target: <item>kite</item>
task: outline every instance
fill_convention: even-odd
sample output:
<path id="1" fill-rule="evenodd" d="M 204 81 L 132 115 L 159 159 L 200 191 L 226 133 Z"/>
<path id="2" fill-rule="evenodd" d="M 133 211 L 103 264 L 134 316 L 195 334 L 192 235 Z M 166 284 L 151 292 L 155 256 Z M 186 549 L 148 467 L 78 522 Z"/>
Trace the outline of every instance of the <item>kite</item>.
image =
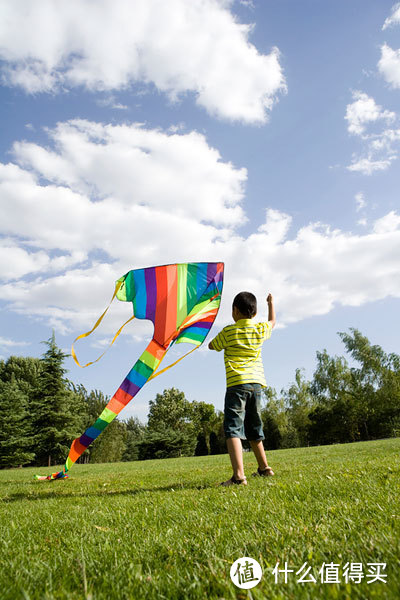
<path id="1" fill-rule="evenodd" d="M 171 368 L 201 345 L 205 339 L 218 313 L 222 292 L 224 263 L 194 263 L 174 264 L 131 270 L 116 281 L 114 294 L 109 305 L 90 331 L 77 337 L 74 342 L 89 335 L 97 328 L 115 297 L 122 301 L 133 302 L 133 314 L 116 333 L 110 345 L 112 345 L 126 324 L 134 318 L 151 320 L 154 325 L 154 333 L 152 339 L 95 422 L 78 438 L 73 441 L 65 464 L 62 471 L 46 476 L 36 476 L 36 478 L 51 480 L 68 478 L 67 473 L 82 454 L 127 405 L 147 381 Z M 195 347 L 172 364 L 157 373 L 156 372 L 167 351 L 173 344 L 183 342 L 192 343 Z M 78 361 L 72 344 L 71 353 L 76 363 L 81 366 Z M 94 363 L 87 363 L 84 367 Z"/>

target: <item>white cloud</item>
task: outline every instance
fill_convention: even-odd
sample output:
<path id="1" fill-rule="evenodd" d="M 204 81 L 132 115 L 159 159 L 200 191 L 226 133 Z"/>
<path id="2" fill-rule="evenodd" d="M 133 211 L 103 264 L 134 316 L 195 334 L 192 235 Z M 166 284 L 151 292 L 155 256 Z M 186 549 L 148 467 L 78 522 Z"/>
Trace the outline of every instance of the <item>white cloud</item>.
<path id="1" fill-rule="evenodd" d="M 6 167 L 5 179 L 12 178 L 12 184 L 6 189 L 14 198 L 14 213 L 18 213 L 20 231 L 25 235 L 24 227 L 32 228 L 33 224 L 26 217 L 26 206 L 22 207 L 19 198 L 25 179 L 45 178 L 51 186 L 34 188 L 41 194 L 41 202 L 47 202 L 47 214 L 52 212 L 60 214 L 53 201 L 54 195 L 58 197 L 58 202 L 71 207 L 68 236 L 50 230 L 45 235 L 49 240 L 56 236 L 58 244 L 65 237 L 64 248 L 74 247 L 76 235 L 79 243 L 86 216 L 97 214 L 104 220 L 103 229 L 112 224 L 115 216 L 125 212 L 127 218 L 152 219 L 153 211 L 164 213 L 167 220 L 182 219 L 194 219 L 199 223 L 230 227 L 244 222 L 244 214 L 240 204 L 244 195 L 243 185 L 247 177 L 246 169 L 235 169 L 232 164 L 223 162 L 218 151 L 208 146 L 205 136 L 196 132 L 169 135 L 159 130 L 148 130 L 139 125 L 104 125 L 80 120 L 60 124 L 49 133 L 54 145 L 53 150 L 24 142 L 14 144 L 14 155 L 20 166 Z M 87 199 L 90 194 L 99 201 L 94 205 Z M 13 215 L 4 215 L 4 223 L 8 223 Z M 59 228 L 64 230 L 64 222 L 60 216 Z M 23 166 L 29 168 L 29 173 L 25 170 L 20 178 Z M 33 201 L 28 208 L 34 211 Z M 100 248 L 102 242 L 96 234 Z M 87 231 L 89 238 L 94 235 Z"/>
<path id="2" fill-rule="evenodd" d="M 395 113 L 387 110 L 383 110 L 382 107 L 376 104 L 375 100 L 364 93 L 356 90 L 353 94 L 353 102 L 347 105 L 346 114 L 345 118 L 348 122 L 348 131 L 353 134 L 362 135 L 365 131 L 367 124 L 381 120 L 387 122 L 391 122 L 395 119 L 396 115 Z"/>
<path id="3" fill-rule="evenodd" d="M 378 68 L 380 72 L 383 76 L 386 81 L 390 85 L 394 88 L 400 88 L 400 49 L 394 50 L 385 43 L 381 48 L 381 57 L 378 63 Z"/>
<path id="4" fill-rule="evenodd" d="M 128 106 L 118 102 L 115 97 L 111 95 L 104 98 L 99 98 L 96 102 L 99 106 L 104 107 L 108 107 L 115 110 L 128 110 L 129 108 Z"/>
<path id="5" fill-rule="evenodd" d="M 364 93 L 356 90 L 353 94 L 353 102 L 347 106 L 345 119 L 348 121 L 348 132 L 359 137 L 363 142 L 365 149 L 361 155 L 353 154 L 352 162 L 347 168 L 348 170 L 362 173 L 368 176 L 377 171 L 382 171 L 388 169 L 398 156 L 398 150 L 397 146 L 400 139 L 400 129 L 393 129 L 387 128 L 377 132 L 368 132 L 367 128 L 374 124 L 388 124 L 396 121 L 397 117 L 396 113 L 384 109 L 380 106 L 376 104 L 375 100 Z"/>
<path id="6" fill-rule="evenodd" d="M 60 124 L 51 134 L 53 142 L 51 149 L 20 143 L 13 148 L 19 164 L 0 165 L 0 232 L 7 237 L 4 243 L 17 258 L 12 262 L 19 267 L 19 279 L 4 283 L 0 291 L 0 298 L 13 310 L 44 320 L 60 331 L 86 332 L 111 297 L 115 280 L 130 269 L 172 262 L 222 260 L 227 264 L 221 320 L 229 321 L 231 298 L 241 289 L 252 289 L 261 300 L 260 316 L 267 310 L 262 301 L 270 290 L 278 300 L 280 324 L 286 324 L 329 312 L 336 304 L 355 305 L 390 296 L 400 297 L 399 265 L 400 247 L 399 216 L 393 212 L 375 222 L 372 231 L 359 236 L 320 224 L 311 224 L 291 233 L 292 218 L 273 207 L 266 209 L 265 222 L 254 226 L 254 233 L 244 236 L 239 233 L 244 214 L 240 205 L 246 173 L 221 160 L 217 152 L 198 133 L 172 134 L 136 126 L 114 127 L 83 121 Z M 102 339 L 130 316 L 131 308 L 123 303 L 117 303 L 105 320 L 100 332 Z M 135 335 L 149 335 L 152 325 L 138 322 L 128 330 Z M 186 154 L 196 161 L 197 170 L 185 173 Z M 15 275 L 6 264 L 2 263 L 4 277 Z M 183 179 L 179 187 L 174 183 L 177 176 Z M 142 181 L 139 172 L 142 168 L 146 174 Z M 207 192 L 212 194 L 212 202 L 208 203 Z M 22 277 L 30 268 L 29 279 Z"/>
<path id="7" fill-rule="evenodd" d="M 30 344 L 27 342 L 20 342 L 12 340 L 8 338 L 5 338 L 0 336 L 0 347 L 6 348 L 15 347 L 20 347 L 27 346 Z"/>
<path id="8" fill-rule="evenodd" d="M 30 251 L 18 246 L 14 240 L 0 239 L 0 279 L 7 280 L 18 279 L 28 274 L 43 272 L 62 271 L 84 261 L 84 253 L 77 251 L 72 253 L 68 256 L 61 256 L 52 258 L 44 251 Z"/>
<path id="9" fill-rule="evenodd" d="M 356 208 L 357 212 L 358 212 L 364 208 L 365 208 L 366 204 L 365 198 L 363 192 L 358 192 L 355 197 L 356 203 Z"/>
<path id="10" fill-rule="evenodd" d="M 354 158 L 352 163 L 346 168 L 350 171 L 359 172 L 365 175 L 371 175 L 377 171 L 383 171 L 389 168 L 394 160 L 395 160 L 396 156 L 392 156 L 386 159 L 382 160 L 374 160 L 370 153 L 369 156 L 357 159 L 358 158 Z"/>
<path id="11" fill-rule="evenodd" d="M 384 30 L 389 27 L 400 24 L 400 3 L 396 3 L 392 8 L 392 14 L 386 19 L 382 28 L 382 30 Z"/>
<path id="12" fill-rule="evenodd" d="M 195 93 L 197 104 L 218 117 L 250 123 L 264 123 L 279 93 L 287 90 L 279 59 L 279 50 L 273 47 L 269 55 L 261 55 L 249 41 L 251 26 L 241 24 L 230 10 L 233 0 L 170 0 L 164 3 L 157 0 L 96 0 L 76 0 L 72 3 L 61 0 L 42 0 L 36 3 L 26 0 L 11 2 L 1 0 L 0 5 L 0 58 L 4 61 L 3 79 L 8 85 L 19 86 L 31 93 L 59 91 L 66 88 L 82 86 L 91 91 L 115 91 L 130 88 L 134 83 L 153 84 L 174 101 L 187 92 Z"/>
<path id="13" fill-rule="evenodd" d="M 375 222 L 374 227 L 374 232 L 379 234 L 383 234 L 390 233 L 397 231 L 400 227 L 400 216 L 395 211 L 391 211 L 386 215 Z"/>

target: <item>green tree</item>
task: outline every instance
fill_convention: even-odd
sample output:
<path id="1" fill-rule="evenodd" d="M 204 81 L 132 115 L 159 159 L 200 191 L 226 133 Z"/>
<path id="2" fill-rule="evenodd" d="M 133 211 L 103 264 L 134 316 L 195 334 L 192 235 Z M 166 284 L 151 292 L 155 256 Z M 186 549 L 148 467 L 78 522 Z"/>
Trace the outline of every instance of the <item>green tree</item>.
<path id="1" fill-rule="evenodd" d="M 148 427 L 149 431 L 161 431 L 170 428 L 176 431 L 191 432 L 194 436 L 193 415 L 193 410 L 190 402 L 185 397 L 184 393 L 175 388 L 164 389 L 163 394 L 157 394 L 155 400 L 151 400 L 149 404 L 150 406 L 148 417 Z"/>
<path id="2" fill-rule="evenodd" d="M 209 450 L 206 439 L 205 435 L 203 433 L 199 433 L 197 437 L 197 441 L 194 453 L 196 457 L 197 456 L 204 456 L 209 454 Z"/>
<path id="3" fill-rule="evenodd" d="M 40 377 L 42 369 L 42 361 L 38 358 L 28 357 L 10 356 L 6 361 L 0 360 L 0 381 L 7 382 L 14 380 L 21 392 L 28 398 L 32 396 L 34 391 L 37 387 Z"/>
<path id="4" fill-rule="evenodd" d="M 323 352 L 317 352 L 317 365 L 310 388 L 315 400 L 315 406 L 308 415 L 311 422 L 309 430 L 310 441 L 312 444 L 327 443 L 353 442 L 361 439 L 360 428 L 366 425 L 368 410 L 365 397 L 357 386 L 354 374 L 344 357 L 330 357 L 325 349 Z"/>
<path id="5" fill-rule="evenodd" d="M 195 454 L 199 456 L 198 452 L 202 452 L 204 455 L 210 453 L 209 439 L 211 431 L 218 425 L 219 421 L 214 405 L 203 402 L 194 401 L 191 403 L 192 413 L 191 417 L 195 430 L 198 435 L 197 439 L 198 443 Z"/>
<path id="6" fill-rule="evenodd" d="M 31 400 L 31 405 L 35 445 L 38 464 L 58 464 L 64 461 L 68 453 L 72 440 L 77 437 L 82 426 L 81 404 L 77 395 L 69 388 L 64 376 L 66 372 L 63 366 L 64 359 L 66 355 L 57 347 L 54 334 L 45 344 L 48 348 L 41 360 L 41 371 L 39 380 Z"/>
<path id="7" fill-rule="evenodd" d="M 265 405 L 262 409 L 261 414 L 263 423 L 264 437 L 265 435 L 264 445 L 265 449 L 270 450 L 285 447 L 288 440 L 288 417 L 285 409 L 283 397 L 279 398 L 274 388 L 269 387 L 262 390 L 265 398 Z"/>
<path id="8" fill-rule="evenodd" d="M 84 463 L 87 459 L 92 463 L 97 463 L 118 462 L 122 460 L 125 449 L 125 444 L 127 435 L 126 430 L 126 424 L 120 421 L 116 418 L 108 425 L 85 452 L 85 454 L 81 457 Z M 104 393 L 98 390 L 87 391 L 83 386 L 79 386 L 77 390 L 83 401 L 85 408 L 85 420 L 82 431 L 94 424 L 94 423 L 108 403 L 109 399 Z"/>
<path id="9" fill-rule="evenodd" d="M 33 449 L 31 427 L 28 409 L 28 398 L 21 390 L 14 377 L 9 381 L 0 381 L 0 467 L 12 467 L 21 466 L 31 462 L 35 456 Z"/>
<path id="10" fill-rule="evenodd" d="M 309 429 L 310 423 L 309 415 L 315 404 L 313 396 L 311 392 L 311 383 L 305 380 L 302 370 L 298 368 L 295 373 L 295 382 L 290 385 L 288 389 L 281 392 L 283 397 L 288 417 L 288 428 L 293 431 L 293 438 L 298 446 L 306 446 L 309 441 Z"/>
<path id="11" fill-rule="evenodd" d="M 357 329 L 351 328 L 349 333 L 339 333 L 347 351 L 358 365 L 350 368 L 344 357 L 330 357 L 326 351 L 317 353 L 317 368 L 310 388 L 318 404 L 309 416 L 311 424 L 309 431 L 313 443 L 328 443 L 371 439 L 381 437 L 396 435 L 400 425 L 400 357 L 395 354 L 386 354 L 380 346 L 371 344 L 367 337 L 363 336 Z"/>
<path id="12" fill-rule="evenodd" d="M 224 413 L 221 411 L 216 411 L 216 415 L 212 430 L 209 436 L 209 446 L 211 455 L 224 454 L 228 452 L 227 448 L 225 435 L 223 426 L 224 418 Z"/>
<path id="13" fill-rule="evenodd" d="M 392 436 L 400 426 L 400 356 L 393 353 L 388 354 L 378 345 L 372 345 L 366 336 L 362 335 L 357 329 L 351 328 L 349 333 L 339 333 L 347 351 L 355 361 L 359 363 L 361 367 L 351 369 L 353 381 L 353 386 L 357 393 L 358 398 L 362 398 L 360 409 L 362 413 L 363 439 Z"/>
<path id="14" fill-rule="evenodd" d="M 185 456 L 193 456 L 196 440 L 195 436 L 181 430 L 174 430 L 169 427 L 162 430 L 148 430 L 145 436 L 138 444 L 138 448 L 139 460 L 169 458 Z"/>
<path id="15" fill-rule="evenodd" d="M 139 459 L 139 444 L 144 438 L 146 434 L 146 427 L 140 421 L 137 417 L 131 417 L 125 422 L 126 428 L 126 439 L 124 452 L 122 458 L 123 461 L 134 461 Z"/>

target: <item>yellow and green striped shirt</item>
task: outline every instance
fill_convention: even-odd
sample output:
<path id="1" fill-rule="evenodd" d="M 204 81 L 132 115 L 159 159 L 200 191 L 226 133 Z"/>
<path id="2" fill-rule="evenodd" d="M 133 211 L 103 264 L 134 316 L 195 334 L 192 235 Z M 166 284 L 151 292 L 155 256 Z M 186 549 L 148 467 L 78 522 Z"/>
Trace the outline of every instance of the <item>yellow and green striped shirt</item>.
<path id="1" fill-rule="evenodd" d="M 272 328 L 268 322 L 255 323 L 252 319 L 240 319 L 234 324 L 226 326 L 211 342 L 212 348 L 218 351 L 224 350 L 224 357 L 227 385 L 229 387 L 246 383 L 260 383 L 264 388 L 266 384 L 261 354 L 262 343 L 271 336 Z"/>

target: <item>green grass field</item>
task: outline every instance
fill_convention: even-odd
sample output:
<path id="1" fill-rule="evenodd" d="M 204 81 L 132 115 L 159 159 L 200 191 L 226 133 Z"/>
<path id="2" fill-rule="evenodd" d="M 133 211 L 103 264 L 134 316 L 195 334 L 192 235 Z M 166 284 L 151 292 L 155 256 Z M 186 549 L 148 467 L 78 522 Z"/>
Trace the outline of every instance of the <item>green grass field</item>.
<path id="1" fill-rule="evenodd" d="M 218 488 L 215 484 L 231 475 L 228 455 L 100 465 L 74 466 L 69 480 L 49 482 L 33 481 L 34 472 L 46 473 L 46 469 L 20 469 L 0 471 L 0 598 L 5 600 L 28 599 L 135 599 L 326 598 L 400 598 L 400 438 L 373 442 L 268 452 L 268 458 L 277 475 L 272 479 L 250 478 L 248 487 Z M 263 570 L 262 581 L 250 591 L 234 587 L 229 575 L 231 564 L 243 555 L 257 559 Z M 364 575 L 368 572 L 367 563 L 386 563 L 387 582 L 345 582 L 341 571 L 347 562 L 362 563 Z M 324 563 L 338 564 L 341 583 L 321 583 L 319 571 Z M 296 573 L 306 561 L 317 583 L 298 583 Z M 278 561 L 294 571 L 288 574 L 288 584 L 283 583 L 283 575 L 276 584 L 272 571 Z M 247 476 L 254 470 L 254 456 L 246 452 L 244 456 Z"/>

